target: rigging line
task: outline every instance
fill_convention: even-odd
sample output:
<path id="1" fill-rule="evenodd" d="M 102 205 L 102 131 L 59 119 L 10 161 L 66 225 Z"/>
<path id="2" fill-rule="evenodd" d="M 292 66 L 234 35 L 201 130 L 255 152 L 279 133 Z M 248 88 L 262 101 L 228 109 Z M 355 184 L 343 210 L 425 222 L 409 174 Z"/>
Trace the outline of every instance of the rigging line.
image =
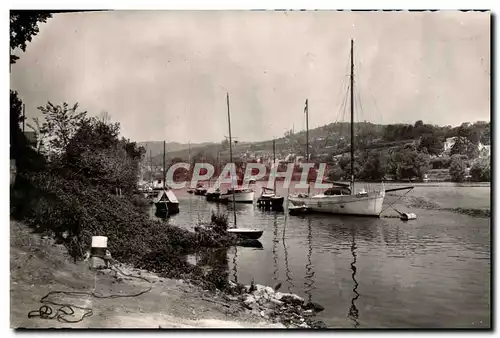
<path id="1" fill-rule="evenodd" d="M 369 92 L 373 102 L 375 109 L 373 109 L 373 122 L 378 121 L 382 124 L 383 122 L 383 116 L 379 108 L 375 98 L 374 92 L 368 81 L 365 83 L 367 91 Z M 363 71 L 361 58 L 357 56 L 356 56 L 359 61 L 358 72 L 358 78 L 363 78 Z"/>
<path id="2" fill-rule="evenodd" d="M 348 64 L 346 64 L 346 68 L 342 74 L 343 74 L 341 78 L 342 79 L 340 83 L 339 90 L 337 94 L 335 102 L 340 102 L 339 107 L 339 114 L 342 105 L 342 101 L 339 100 L 343 91 L 342 90 L 346 84 L 347 81 L 346 80 L 348 77 Z M 338 117 L 337 118 L 338 120 Z"/>
<path id="3" fill-rule="evenodd" d="M 342 89 L 347 85 L 349 85 L 349 82 L 347 80 L 349 77 L 349 58 L 348 56 L 344 69 L 342 78 L 339 89 L 339 94 L 338 92 L 337 99 L 342 93 Z M 342 112 L 342 106 L 344 105 L 344 101 L 343 99 L 340 103 L 339 112 L 336 119 L 334 123 L 336 123 L 338 120 L 338 116 L 340 116 L 341 110 Z"/>
<path id="4" fill-rule="evenodd" d="M 379 216 L 386 210 L 391 207 L 395 210 L 398 211 L 392 207 L 395 204 L 400 200 L 406 196 L 409 192 L 413 190 L 413 186 L 412 188 L 408 188 L 409 190 L 405 193 L 402 195 L 392 203 L 390 204 L 384 209 L 379 213 Z"/>
<path id="5" fill-rule="evenodd" d="M 347 101 L 348 95 L 348 89 L 344 94 L 344 96 L 342 102 L 336 122 L 338 121 L 338 118 L 342 112 L 342 119 L 344 119 L 345 115 Z M 340 126 L 340 132 L 342 132 L 342 123 Z"/>
<path id="6" fill-rule="evenodd" d="M 334 122 L 335 123 L 337 122 L 339 117 L 342 110 L 343 105 L 345 104 L 344 102 L 345 98 L 342 98 L 342 99 L 338 108 L 338 113 L 336 118 Z M 342 94 L 342 89 L 346 84 L 345 78 L 344 78 L 341 84 L 341 86 L 339 90 L 339 94 L 338 97 L 340 97 L 341 92 Z"/>
<path id="7" fill-rule="evenodd" d="M 343 112 L 342 117 L 342 121 L 343 121 L 340 126 L 340 135 L 342 135 L 346 134 L 345 132 L 345 128 L 348 127 L 345 123 L 346 117 L 347 105 L 348 97 L 349 99 L 350 84 L 348 84 L 344 99 Z"/>

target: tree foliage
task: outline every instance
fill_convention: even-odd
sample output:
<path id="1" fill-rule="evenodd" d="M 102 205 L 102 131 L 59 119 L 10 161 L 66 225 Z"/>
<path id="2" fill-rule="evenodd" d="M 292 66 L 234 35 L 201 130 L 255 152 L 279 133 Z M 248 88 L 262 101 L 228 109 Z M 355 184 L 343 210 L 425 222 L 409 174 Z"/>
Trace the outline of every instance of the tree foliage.
<path id="1" fill-rule="evenodd" d="M 452 181 L 456 182 L 460 182 L 464 181 L 467 173 L 466 157 L 457 154 L 452 156 L 449 171 Z"/>
<path id="2" fill-rule="evenodd" d="M 414 145 L 410 144 L 398 148 L 392 153 L 389 171 L 398 179 L 404 179 L 423 178 L 424 174 L 426 174 L 430 168 L 430 156 L 426 153 L 417 151 L 417 149 Z"/>
<path id="3" fill-rule="evenodd" d="M 51 13 L 25 10 L 12 10 L 10 13 L 10 64 L 13 64 L 20 58 L 13 53 L 18 48 L 24 52 L 27 46 L 27 42 L 31 42 L 33 36 L 37 35 L 39 31 L 38 23 L 44 23 L 51 17 Z"/>
<path id="4" fill-rule="evenodd" d="M 44 121 L 41 127 L 40 132 L 47 141 L 48 151 L 51 155 L 60 155 L 65 150 L 73 136 L 75 135 L 78 129 L 86 120 L 87 111 L 78 112 L 78 103 L 77 103 L 70 107 L 68 103 L 65 102 L 61 105 L 55 105 L 49 101 L 45 106 L 40 106 L 37 108 L 41 111 Z"/>
<path id="5" fill-rule="evenodd" d="M 443 139 L 435 135 L 430 135 L 422 136 L 420 140 L 419 147 L 417 148 L 421 151 L 425 148 L 430 155 L 439 155 L 443 152 L 444 148 L 444 146 Z"/>
<path id="6" fill-rule="evenodd" d="M 489 159 L 481 161 L 476 161 L 472 166 L 470 170 L 471 179 L 474 181 L 482 181 L 489 182 L 491 178 L 491 168 Z"/>

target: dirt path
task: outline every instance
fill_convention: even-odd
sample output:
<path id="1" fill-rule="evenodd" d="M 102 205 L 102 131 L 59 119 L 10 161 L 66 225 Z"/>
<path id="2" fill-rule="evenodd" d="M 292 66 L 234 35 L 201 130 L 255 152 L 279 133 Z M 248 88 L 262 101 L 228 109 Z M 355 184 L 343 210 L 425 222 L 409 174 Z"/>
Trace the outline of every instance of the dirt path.
<path id="1" fill-rule="evenodd" d="M 256 317 L 236 302 L 228 302 L 220 296 L 206 292 L 199 288 L 181 281 L 162 278 L 146 272 L 120 266 L 125 273 L 145 277 L 152 283 L 118 275 L 109 271 L 103 273 L 89 269 L 88 263 L 84 262 L 73 263 L 63 246 L 57 245 L 50 239 L 43 239 L 40 235 L 32 234 L 30 229 L 16 221 L 10 221 L 11 285 L 10 289 L 11 321 L 11 328 L 49 328 L 56 327 L 89 328 L 246 328 L 258 327 L 269 328 L 281 328 L 285 326 L 262 321 L 261 317 Z M 38 318 L 28 318 L 28 313 L 33 310 L 37 310 L 41 307 L 40 299 L 51 291 L 82 291 L 93 292 L 101 295 L 120 294 L 135 294 L 148 289 L 151 285 L 151 291 L 136 297 L 130 298 L 100 299 L 86 295 L 51 295 L 49 299 L 61 303 L 67 303 L 92 309 L 93 315 L 78 323 L 62 323 L 58 321 Z M 73 320 L 81 318 L 84 311 L 75 308 L 75 315 L 66 317 Z"/>

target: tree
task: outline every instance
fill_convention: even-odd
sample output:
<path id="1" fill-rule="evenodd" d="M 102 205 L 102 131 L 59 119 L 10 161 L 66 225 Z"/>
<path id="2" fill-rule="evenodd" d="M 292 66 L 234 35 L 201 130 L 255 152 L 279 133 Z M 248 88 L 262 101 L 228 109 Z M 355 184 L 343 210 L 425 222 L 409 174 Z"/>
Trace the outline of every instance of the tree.
<path id="1" fill-rule="evenodd" d="M 374 151 L 369 154 L 364 162 L 363 168 L 360 174 L 360 178 L 369 180 L 378 181 L 384 178 L 388 168 L 387 169 L 388 158 L 387 154 L 381 151 Z"/>
<path id="2" fill-rule="evenodd" d="M 470 142 L 468 138 L 463 136 L 458 136 L 454 144 L 450 150 L 450 155 L 466 155 L 469 159 L 473 159 L 477 157 L 479 153 L 478 146 Z"/>
<path id="3" fill-rule="evenodd" d="M 136 142 L 130 142 L 123 138 L 119 140 L 119 123 L 106 123 L 95 118 L 91 118 L 83 121 L 70 140 L 62 156 L 61 166 L 68 178 L 77 179 L 85 183 L 105 188 L 112 192 L 117 188 L 123 189 L 124 193 L 133 193 L 138 179 L 140 163 L 145 153 L 145 149 L 137 146 Z"/>
<path id="4" fill-rule="evenodd" d="M 78 129 L 86 119 L 87 112 L 78 112 L 78 102 L 71 107 L 65 102 L 61 105 L 56 106 L 49 101 L 45 107 L 39 106 L 38 108 L 42 113 L 45 120 L 41 128 L 40 132 L 47 140 L 48 152 L 53 155 L 60 155 L 66 148 Z"/>
<path id="5" fill-rule="evenodd" d="M 473 181 L 490 181 L 491 177 L 490 178 L 491 174 L 490 164 L 489 160 L 487 161 L 476 161 L 472 166 L 470 170 L 470 174 Z"/>
<path id="6" fill-rule="evenodd" d="M 22 104 L 23 104 L 16 91 L 11 90 L 10 93 L 10 144 L 11 148 L 10 151 L 11 155 L 10 157 L 14 159 L 18 158 L 22 147 L 24 144 L 24 136 L 21 129 L 19 124 L 23 121 L 22 110 Z"/>
<path id="7" fill-rule="evenodd" d="M 453 155 L 451 159 L 449 173 L 453 182 L 461 182 L 465 180 L 467 165 L 466 167 L 466 162 L 463 156 L 457 155 Z"/>
<path id="8" fill-rule="evenodd" d="M 36 118 L 38 117 L 32 118 L 34 124 L 28 123 L 25 124 L 35 133 L 35 137 L 37 141 L 36 148 L 37 151 L 41 153 L 44 143 L 45 134 L 42 131 L 42 127 L 38 118 Z"/>
<path id="9" fill-rule="evenodd" d="M 329 180 L 333 181 L 337 181 L 345 178 L 345 172 L 341 169 L 339 165 L 338 164 L 328 170 L 328 176 Z"/>
<path id="10" fill-rule="evenodd" d="M 427 173 L 430 168 L 430 158 L 428 154 L 424 152 L 418 152 L 416 148 L 413 144 L 408 144 L 395 149 L 392 154 L 390 159 L 389 170 L 397 179 L 411 179 L 416 177 L 421 178 Z"/>
<path id="11" fill-rule="evenodd" d="M 20 58 L 13 53 L 18 48 L 25 52 L 27 46 L 27 42 L 31 42 L 33 36 L 37 35 L 39 31 L 38 25 L 40 22 L 44 23 L 53 16 L 50 13 L 25 10 L 12 10 L 10 13 L 10 64 L 13 64 Z"/>
<path id="12" fill-rule="evenodd" d="M 430 155 L 439 155 L 443 152 L 444 148 L 444 143 L 443 143 L 441 138 L 434 135 L 429 135 L 425 136 L 422 136 L 418 148 L 421 152 L 425 147 Z"/>

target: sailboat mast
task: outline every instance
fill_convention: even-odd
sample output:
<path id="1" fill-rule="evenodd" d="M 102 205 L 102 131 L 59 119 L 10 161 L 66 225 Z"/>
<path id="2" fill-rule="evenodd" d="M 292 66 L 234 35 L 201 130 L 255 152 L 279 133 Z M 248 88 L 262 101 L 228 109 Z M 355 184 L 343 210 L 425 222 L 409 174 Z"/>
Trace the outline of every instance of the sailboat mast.
<path id="1" fill-rule="evenodd" d="M 153 183 L 153 170 L 152 157 L 152 153 L 151 148 L 149 152 L 150 172 L 150 176 L 149 174 L 150 178 L 151 184 Z"/>
<path id="2" fill-rule="evenodd" d="M 166 141 L 164 141 L 163 144 L 163 186 L 164 190 L 166 186 L 166 171 L 165 173 L 166 165 Z"/>
<path id="3" fill-rule="evenodd" d="M 305 106 L 306 124 L 306 163 L 310 162 L 309 161 L 309 143 L 308 124 L 308 99 L 306 99 Z M 308 189 L 308 196 L 310 193 L 310 187 L 308 178 L 307 177 Z"/>
<path id="4" fill-rule="evenodd" d="M 275 155 L 275 140 L 273 137 L 273 166 L 274 168 L 276 164 Z M 276 178 L 275 176 L 273 181 L 274 185 L 274 192 L 276 195 Z"/>
<path id="5" fill-rule="evenodd" d="M 308 99 L 306 99 L 305 106 L 306 124 L 306 161 L 309 161 L 309 144 L 308 127 Z"/>
<path id="6" fill-rule="evenodd" d="M 227 106 L 228 116 L 229 136 L 229 140 L 230 160 L 231 166 L 233 165 L 232 150 L 232 138 L 231 131 L 230 114 L 229 95 L 227 92 Z M 237 223 L 236 217 L 235 196 L 235 188 L 237 188 L 233 186 L 234 179 L 233 178 L 232 172 L 231 171 L 231 176 L 232 196 L 233 203 L 234 223 L 235 228 Z"/>
<path id="7" fill-rule="evenodd" d="M 353 95 L 354 91 L 353 92 L 354 86 L 354 77 L 353 46 L 354 42 L 351 38 L 351 65 L 350 88 L 350 99 L 351 121 L 351 147 L 350 151 L 351 159 L 351 184 L 352 188 L 351 193 L 354 194 L 354 99 Z"/>

